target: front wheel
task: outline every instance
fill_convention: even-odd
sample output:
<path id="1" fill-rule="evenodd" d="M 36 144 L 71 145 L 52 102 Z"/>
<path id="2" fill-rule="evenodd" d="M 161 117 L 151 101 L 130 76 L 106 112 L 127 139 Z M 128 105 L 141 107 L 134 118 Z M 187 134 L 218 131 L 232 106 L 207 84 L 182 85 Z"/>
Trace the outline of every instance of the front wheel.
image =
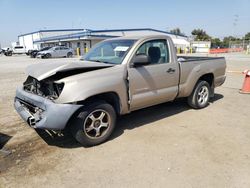
<path id="1" fill-rule="evenodd" d="M 190 96 L 188 98 L 188 104 L 192 107 L 196 109 L 200 109 L 206 107 L 209 103 L 209 101 L 211 93 L 211 88 L 207 81 L 199 80 Z"/>
<path id="2" fill-rule="evenodd" d="M 72 52 L 68 52 L 67 55 L 68 59 L 69 58 L 73 57 L 73 53 Z"/>
<path id="3" fill-rule="evenodd" d="M 106 141 L 112 133 L 114 129 L 116 122 L 116 113 L 113 107 L 109 104 L 105 102 L 100 101 L 84 107 L 77 113 L 74 120 L 70 126 L 72 134 L 78 142 L 85 146 L 92 146 L 100 144 Z"/>
<path id="4" fill-rule="evenodd" d="M 45 56 L 45 58 L 51 58 L 52 57 L 50 53 L 47 53 Z"/>

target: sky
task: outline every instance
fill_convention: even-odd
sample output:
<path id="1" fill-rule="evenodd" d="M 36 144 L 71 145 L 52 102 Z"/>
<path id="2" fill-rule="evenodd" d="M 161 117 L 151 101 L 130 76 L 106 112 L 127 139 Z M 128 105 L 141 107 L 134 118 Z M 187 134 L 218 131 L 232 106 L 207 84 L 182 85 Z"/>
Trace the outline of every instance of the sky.
<path id="1" fill-rule="evenodd" d="M 124 1 L 114 0 L 55 0 L 0 0 L 0 43 L 2 47 L 9 45 L 12 42 L 18 40 L 18 35 L 43 29 L 67 29 L 74 28 L 97 29 L 116 29 L 139 28 L 152 28 L 167 31 L 177 27 L 189 37 L 192 30 L 197 28 L 204 29 L 210 36 L 223 38 L 222 37 L 230 35 L 241 37 L 250 31 L 250 0 L 211 0 L 207 1 L 195 0 L 181 0 L 177 1 L 171 0 L 128 0 Z"/>

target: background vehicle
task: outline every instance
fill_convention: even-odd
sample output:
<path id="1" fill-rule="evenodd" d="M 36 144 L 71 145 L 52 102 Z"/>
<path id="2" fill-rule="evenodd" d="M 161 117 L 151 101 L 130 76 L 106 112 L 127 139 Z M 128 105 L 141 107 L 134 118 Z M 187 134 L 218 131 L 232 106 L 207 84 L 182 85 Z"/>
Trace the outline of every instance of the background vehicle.
<path id="1" fill-rule="evenodd" d="M 22 46 L 15 46 L 12 48 L 13 54 L 25 54 L 26 53 L 26 49 Z"/>
<path id="2" fill-rule="evenodd" d="M 47 50 L 38 52 L 37 55 L 37 57 L 45 58 L 58 57 L 72 57 L 73 55 L 73 49 L 63 46 L 57 46 L 53 47 Z"/>
<path id="3" fill-rule="evenodd" d="M 4 54 L 6 56 L 12 56 L 13 51 L 9 48 L 4 48 L 1 50 L 1 54 Z"/>
<path id="4" fill-rule="evenodd" d="M 46 51 L 50 49 L 52 47 L 47 47 L 43 48 L 39 50 L 33 50 L 29 52 L 29 54 L 31 58 L 35 58 L 39 52 Z"/>
<path id="5" fill-rule="evenodd" d="M 26 53 L 27 56 L 31 56 L 30 55 L 33 51 L 37 51 L 35 50 L 30 49 L 30 51 L 29 49 Z"/>
<path id="6" fill-rule="evenodd" d="M 107 40 L 98 44 L 83 58 L 84 62 L 66 63 L 54 63 L 49 66 L 47 64 L 33 65 L 27 68 L 28 77 L 23 86 L 17 89 L 15 101 L 15 108 L 22 118 L 33 128 L 56 130 L 70 129 L 73 135 L 81 144 L 90 146 L 99 144 L 108 139 L 115 127 L 117 115 L 122 115 L 140 109 L 161 103 L 174 100 L 181 97 L 187 97 L 189 105 L 197 110 L 205 107 L 209 104 L 209 100 L 214 94 L 214 88 L 223 84 L 226 77 L 225 75 L 226 63 L 224 58 L 196 57 L 181 57 L 177 58 L 175 49 L 171 38 L 166 36 L 145 36 L 143 37 L 124 37 Z"/>

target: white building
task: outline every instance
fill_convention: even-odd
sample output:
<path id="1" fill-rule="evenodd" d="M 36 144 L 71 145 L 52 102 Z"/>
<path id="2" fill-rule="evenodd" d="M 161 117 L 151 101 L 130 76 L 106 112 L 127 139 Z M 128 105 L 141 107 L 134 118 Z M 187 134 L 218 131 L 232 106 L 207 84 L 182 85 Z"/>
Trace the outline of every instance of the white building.
<path id="1" fill-rule="evenodd" d="M 170 36 L 173 40 L 177 47 L 181 46 L 183 48 L 191 46 L 186 36 L 182 35 L 175 35 L 168 32 L 158 30 L 149 28 L 141 28 L 139 29 L 125 29 L 103 30 L 76 29 L 54 30 L 43 30 L 25 34 L 18 36 L 19 44 L 21 46 L 25 46 L 26 50 L 33 49 L 39 49 L 47 46 L 64 45 L 72 48 L 76 50 L 76 48 L 80 48 L 81 55 L 89 50 L 92 46 L 101 41 L 110 38 L 118 37 L 122 36 L 145 35 L 157 35 L 161 34 Z"/>
<path id="2" fill-rule="evenodd" d="M 211 46 L 211 41 L 193 41 L 191 42 L 191 46 L 195 51 L 197 53 L 209 53 Z"/>
<path id="3" fill-rule="evenodd" d="M 29 33 L 23 34 L 18 36 L 18 45 L 21 46 L 22 46 L 27 49 L 25 50 L 36 49 L 40 49 L 41 47 L 41 45 L 37 43 L 34 42 L 37 41 L 41 40 L 45 38 L 62 35 L 69 34 L 71 34 L 79 32 L 84 31 L 84 29 L 62 29 L 60 30 L 41 30 Z"/>

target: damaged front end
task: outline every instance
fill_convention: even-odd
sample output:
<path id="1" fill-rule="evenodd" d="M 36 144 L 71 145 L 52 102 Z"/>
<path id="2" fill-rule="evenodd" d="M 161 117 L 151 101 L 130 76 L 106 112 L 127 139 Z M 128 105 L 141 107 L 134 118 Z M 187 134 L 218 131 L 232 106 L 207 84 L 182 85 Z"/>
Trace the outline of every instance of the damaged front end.
<path id="1" fill-rule="evenodd" d="M 61 93 L 63 89 L 64 85 L 64 83 L 56 83 L 55 81 L 47 79 L 47 80 L 38 81 L 38 80 L 30 76 L 29 76 L 25 82 L 24 81 L 23 88 L 24 90 L 30 93 L 32 93 L 36 95 L 41 96 L 48 99 L 53 100 L 57 99 Z"/>
<path id="2" fill-rule="evenodd" d="M 65 83 L 59 82 L 64 78 L 88 72 L 106 68 L 114 66 L 106 64 L 93 62 L 82 62 L 68 63 L 58 62 L 60 63 L 43 64 L 39 64 L 29 66 L 26 71 L 29 76 L 23 84 L 23 86 L 17 88 L 16 93 L 14 104 L 16 110 L 19 114 L 31 127 L 36 128 L 52 130 L 63 130 L 71 117 L 82 105 L 75 104 L 71 103 L 59 103 L 57 99 L 58 99 L 64 88 Z"/>
<path id="3" fill-rule="evenodd" d="M 28 123 L 31 127 L 36 128 L 51 130 L 63 130 L 69 120 L 76 110 L 80 108 L 83 105 L 69 104 L 58 104 L 54 102 L 60 95 L 63 89 L 64 85 L 63 83 L 55 83 L 57 82 L 49 79 L 39 81 L 31 76 L 30 75 L 24 83 L 22 87 L 17 88 L 16 93 L 14 104 L 16 110 L 22 118 L 22 119 Z"/>

